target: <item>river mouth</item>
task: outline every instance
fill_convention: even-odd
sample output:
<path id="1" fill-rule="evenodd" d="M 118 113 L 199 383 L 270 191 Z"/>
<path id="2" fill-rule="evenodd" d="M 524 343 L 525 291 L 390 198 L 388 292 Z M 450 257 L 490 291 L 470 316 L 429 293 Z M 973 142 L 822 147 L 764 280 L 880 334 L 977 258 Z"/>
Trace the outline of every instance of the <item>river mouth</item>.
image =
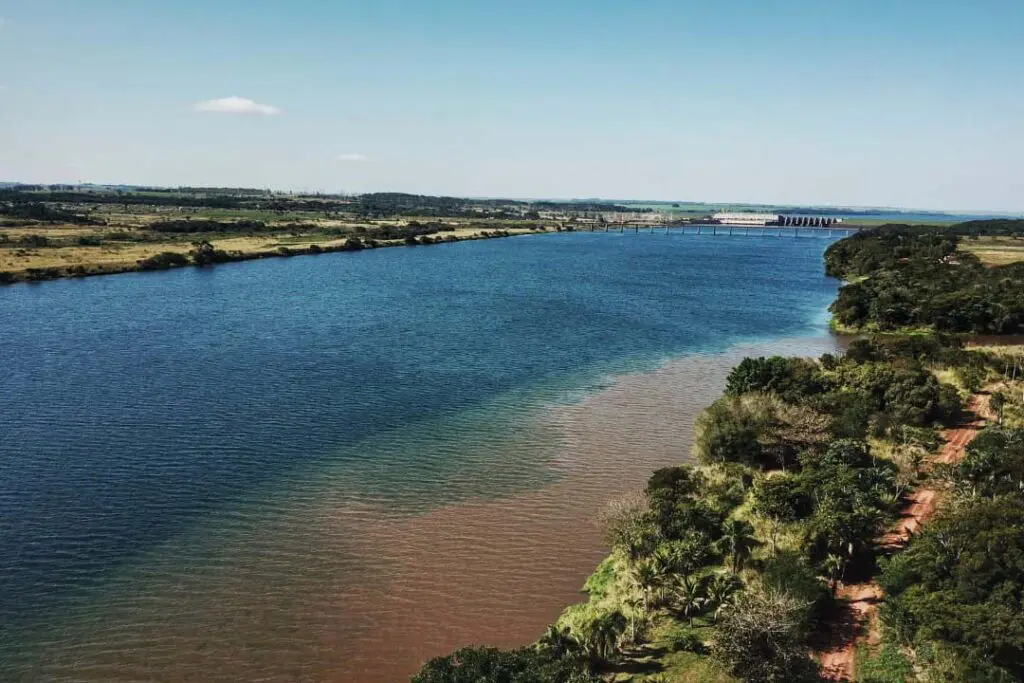
<path id="1" fill-rule="evenodd" d="M 509 647 L 532 642 L 565 606 L 580 599 L 581 583 L 606 553 L 592 519 L 609 499 L 643 485 L 653 469 L 688 460 L 693 419 L 721 391 L 728 370 L 745 355 L 818 355 L 837 346 L 823 324 L 836 284 L 820 275 L 822 243 L 765 241 L 583 235 L 551 235 L 536 238 L 237 265 L 221 270 L 55 283 L 0 293 L 0 314 L 21 324 L 0 331 L 0 341 L 24 359 L 0 384 L 0 409 L 12 418 L 0 436 L 9 475 L 0 485 L 0 576 L 0 616 L 9 627 L 0 641 L 0 679 L 9 680 L 100 681 L 401 681 L 432 657 L 475 642 Z M 737 277 L 715 280 L 727 264 Z"/>

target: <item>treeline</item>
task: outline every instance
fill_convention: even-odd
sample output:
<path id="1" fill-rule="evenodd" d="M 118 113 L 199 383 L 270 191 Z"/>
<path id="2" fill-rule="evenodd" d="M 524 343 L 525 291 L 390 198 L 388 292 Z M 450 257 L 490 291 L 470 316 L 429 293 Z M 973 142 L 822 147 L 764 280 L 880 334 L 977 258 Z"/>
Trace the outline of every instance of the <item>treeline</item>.
<path id="1" fill-rule="evenodd" d="M 1001 364 L 995 359 L 938 338 L 897 338 L 855 341 L 842 356 L 827 354 L 816 360 L 777 357 L 744 359 L 728 376 L 726 393 L 698 418 L 694 450 L 700 465 L 665 468 L 654 473 L 642 494 L 615 501 L 601 518 L 602 527 L 613 552 L 587 581 L 588 602 L 570 607 L 534 646 L 511 653 L 490 649 L 470 649 L 427 663 L 415 683 L 590 680 L 609 671 L 654 640 L 659 651 L 685 651 L 710 658 L 722 670 L 743 681 L 817 681 L 821 672 L 808 654 L 833 607 L 839 581 L 873 570 L 876 554 L 875 541 L 895 517 L 903 497 L 921 481 L 923 456 L 939 447 L 939 429 L 957 424 L 964 406 L 955 387 L 938 382 L 934 370 L 941 366 L 963 383 L 978 384 Z M 533 672 L 520 678 L 503 676 L 510 661 Z M 555 662 L 557 676 L 545 677 Z"/>
<path id="2" fill-rule="evenodd" d="M 989 426 L 968 446 L 965 459 L 942 472 L 954 497 L 943 513 L 913 537 L 907 549 L 884 563 L 881 583 L 887 593 L 880 614 L 900 645 L 914 650 L 918 666 L 926 671 L 929 680 L 977 682 L 1024 680 L 1024 430 Z"/>
<path id="3" fill-rule="evenodd" d="M 205 233 L 253 233 L 278 231 L 281 229 L 270 226 L 261 221 L 248 220 L 226 221 L 204 220 L 192 220 L 169 220 L 157 221 L 150 224 L 147 229 L 154 232 L 178 234 Z"/>
<path id="4" fill-rule="evenodd" d="M 84 225 L 95 225 L 103 223 L 95 221 L 88 216 L 68 210 L 58 205 L 52 205 L 39 202 L 6 202 L 0 201 L 0 215 L 17 220 Z"/>
<path id="5" fill-rule="evenodd" d="M 445 217 L 514 218 L 525 216 L 537 219 L 539 211 L 592 212 L 627 212 L 630 208 L 611 203 L 589 202 L 553 202 L 549 201 L 531 202 L 503 199 L 471 199 L 451 197 L 418 195 L 402 193 L 371 193 L 355 197 L 353 210 L 362 215 L 370 217 L 383 217 L 399 215 Z"/>
<path id="6" fill-rule="evenodd" d="M 16 188 L 0 188 L 0 203 L 21 204 L 40 203 L 55 204 L 102 205 L 138 205 L 168 207 L 184 207 L 222 209 L 239 209 L 252 208 L 254 200 L 247 197 L 228 195 L 194 195 L 186 193 L 162 192 L 105 191 L 70 189 L 27 190 Z"/>
<path id="7" fill-rule="evenodd" d="M 990 235 L 1024 236 L 1024 221 L 998 220 L 971 222 L 945 228 L 888 226 L 858 233 L 831 246 L 825 256 L 827 273 L 848 280 L 830 309 L 840 326 L 857 329 L 896 330 L 902 328 L 926 327 L 942 332 L 989 334 L 1015 334 L 1024 332 L 1024 262 L 998 267 L 985 267 L 974 255 L 958 250 L 962 238 Z"/>
<path id="8" fill-rule="evenodd" d="M 634 210 L 617 204 L 591 201 L 571 202 L 529 202 L 505 199 L 473 199 L 388 192 L 367 194 L 351 197 L 335 195 L 281 195 L 262 190 L 227 188 L 145 188 L 123 189 L 84 188 L 72 186 L 12 186 L 0 189 L 0 204 L 21 205 L 25 204 L 110 205 L 172 207 L 208 209 L 347 214 L 365 218 L 386 218 L 396 216 L 450 217 L 470 217 L 500 219 L 526 217 L 536 219 L 541 211 L 590 212 L 621 212 Z"/>

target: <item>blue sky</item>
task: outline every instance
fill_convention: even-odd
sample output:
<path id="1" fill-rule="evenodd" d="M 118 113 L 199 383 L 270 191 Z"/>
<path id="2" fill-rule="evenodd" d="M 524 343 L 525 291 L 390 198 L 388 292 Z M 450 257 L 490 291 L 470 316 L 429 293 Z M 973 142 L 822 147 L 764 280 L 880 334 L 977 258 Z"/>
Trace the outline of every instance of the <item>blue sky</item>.
<path id="1" fill-rule="evenodd" d="M 306 0 L 0 0 L 0 180 L 249 186 L 355 192 L 385 190 L 477 196 L 633 198 L 801 203 L 1024 211 L 1024 3 L 1020 0 L 804 0 L 626 1 Z"/>

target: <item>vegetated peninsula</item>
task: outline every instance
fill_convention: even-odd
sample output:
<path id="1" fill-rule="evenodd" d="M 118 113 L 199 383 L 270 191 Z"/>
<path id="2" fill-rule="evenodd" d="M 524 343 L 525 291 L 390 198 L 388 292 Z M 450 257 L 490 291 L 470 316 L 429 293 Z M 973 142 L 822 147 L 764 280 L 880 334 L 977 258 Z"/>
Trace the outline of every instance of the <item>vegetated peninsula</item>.
<path id="1" fill-rule="evenodd" d="M 889 333 L 856 339 L 842 356 L 747 358 L 730 373 L 724 395 L 701 414 L 694 434 L 697 463 L 654 471 L 644 490 L 610 503 L 600 522 L 611 552 L 584 585 L 587 601 L 569 607 L 535 644 L 512 651 L 472 646 L 429 662 L 413 678 L 414 683 L 579 683 L 589 681 L 713 682 L 896 681 L 1024 681 L 1024 360 L 1024 346 L 972 346 L 952 332 L 1020 333 L 1024 300 L 1020 240 L 1024 222 L 993 221 L 942 229 L 888 226 L 858 234 L 834 245 L 826 255 L 829 271 L 849 279 L 832 308 L 839 324 Z"/>

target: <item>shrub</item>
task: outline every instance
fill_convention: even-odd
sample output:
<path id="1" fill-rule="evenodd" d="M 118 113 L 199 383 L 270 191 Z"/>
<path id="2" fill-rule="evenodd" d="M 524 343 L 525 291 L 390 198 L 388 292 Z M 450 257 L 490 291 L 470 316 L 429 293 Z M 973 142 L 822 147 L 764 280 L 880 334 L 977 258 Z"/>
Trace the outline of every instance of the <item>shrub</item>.
<path id="1" fill-rule="evenodd" d="M 669 638 L 668 647 L 671 652 L 690 652 L 703 655 L 708 653 L 709 649 L 701 638 L 690 630 L 672 634 Z"/>
<path id="2" fill-rule="evenodd" d="M 139 266 L 142 270 L 160 270 L 183 266 L 188 264 L 189 260 L 187 256 L 181 253 L 166 251 L 168 252 L 162 252 L 137 262 Z"/>
<path id="3" fill-rule="evenodd" d="M 210 242 L 204 240 L 196 244 L 194 249 L 190 253 L 194 263 L 201 266 L 224 262 L 231 260 L 230 255 L 225 251 L 216 249 Z"/>
<path id="4" fill-rule="evenodd" d="M 466 647 L 448 656 L 436 658 L 427 663 L 412 679 L 412 683 L 587 683 L 597 681 L 570 659 L 557 659 L 544 651 L 529 647 L 508 651 L 485 647 L 480 648 Z"/>
<path id="5" fill-rule="evenodd" d="M 739 595 L 734 605 L 723 610 L 712 649 L 713 656 L 730 670 L 732 674 L 750 683 L 808 683 L 819 680 L 817 664 L 808 656 L 808 649 L 804 642 L 804 625 L 809 604 L 783 592 L 751 589 Z"/>

